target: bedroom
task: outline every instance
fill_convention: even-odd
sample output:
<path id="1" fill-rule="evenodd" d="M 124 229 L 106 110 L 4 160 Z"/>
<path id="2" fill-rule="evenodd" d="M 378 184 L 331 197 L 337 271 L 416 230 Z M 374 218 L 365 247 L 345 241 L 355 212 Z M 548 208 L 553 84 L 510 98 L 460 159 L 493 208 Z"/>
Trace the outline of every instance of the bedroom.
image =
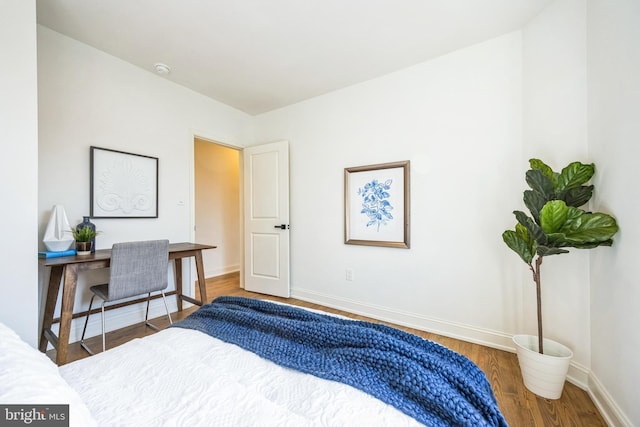
<path id="1" fill-rule="evenodd" d="M 21 209 L 3 212 L 3 223 L 15 225 L 7 231 L 15 255 L 3 261 L 1 316 L 32 343 L 37 335 L 37 267 L 34 253 L 48 209 L 60 202 L 76 220 L 85 212 L 89 191 L 70 166 L 86 160 L 86 147 L 93 144 L 158 155 L 169 174 L 161 196 L 163 215 L 155 222 L 100 223 L 106 244 L 136 230 L 140 237 L 154 237 L 158 229 L 167 231 L 171 240 L 189 240 L 189 213 L 176 202 L 189 198 L 189 129 L 203 130 L 207 137 L 238 146 L 287 139 L 291 145 L 291 197 L 292 293 L 349 309 L 408 322 L 496 346 L 506 345 L 511 334 L 534 327 L 531 312 L 522 312 L 532 297 L 526 272 L 499 239 L 501 231 L 512 224 L 511 210 L 521 199 L 522 176 L 528 157 L 536 155 L 556 166 L 578 158 L 593 160 L 598 168 L 596 201 L 617 215 L 622 230 L 613 248 L 573 254 L 562 262 L 547 262 L 546 280 L 562 281 L 548 290 L 548 332 L 574 347 L 573 380 L 588 386 L 617 419 L 639 423 L 632 379 L 640 377 L 640 367 L 633 355 L 640 347 L 640 339 L 631 326 L 637 323 L 638 284 L 633 281 L 633 243 L 625 236 L 635 235 L 637 205 L 619 190 L 636 180 L 632 157 L 636 153 L 638 89 L 638 9 L 633 2 L 555 1 L 523 28 L 397 72 L 266 114 L 251 116 L 183 88 L 97 50 L 35 24 L 35 6 L 26 1 L 2 14 L 25 37 L 17 52 L 15 37 L 3 37 L 2 51 L 13 66 L 3 80 L 3 127 L 7 132 L 2 163 L 5 181 L 21 179 L 21 188 L 3 187 L 3 196 Z M 412 160 L 412 248 L 408 251 L 342 245 L 342 172 L 345 167 L 406 159 Z M 350 285 L 344 281 L 345 268 L 353 268 L 356 280 Z M 322 210 L 304 198 L 310 190 L 321 202 Z M 453 231 L 465 237 L 463 241 L 449 238 Z M 445 205 L 447 210 L 430 208 Z"/>

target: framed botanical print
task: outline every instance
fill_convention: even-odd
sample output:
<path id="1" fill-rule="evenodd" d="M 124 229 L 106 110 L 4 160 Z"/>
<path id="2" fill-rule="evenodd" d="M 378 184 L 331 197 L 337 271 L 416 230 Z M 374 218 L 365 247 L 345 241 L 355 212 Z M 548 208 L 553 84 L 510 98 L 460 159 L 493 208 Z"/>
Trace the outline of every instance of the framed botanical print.
<path id="1" fill-rule="evenodd" d="M 349 244 L 403 248 L 409 248 L 410 177 L 409 172 L 410 161 L 401 161 L 374 165 L 345 168 L 344 173 L 345 234 L 345 243 Z"/>

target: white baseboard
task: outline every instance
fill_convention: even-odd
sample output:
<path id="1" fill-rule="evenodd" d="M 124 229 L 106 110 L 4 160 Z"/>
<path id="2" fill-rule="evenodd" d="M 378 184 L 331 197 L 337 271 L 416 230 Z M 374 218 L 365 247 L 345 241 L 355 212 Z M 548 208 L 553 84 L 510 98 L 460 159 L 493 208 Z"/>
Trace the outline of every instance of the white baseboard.
<path id="1" fill-rule="evenodd" d="M 113 310 L 106 311 L 106 333 L 122 328 L 144 321 L 146 306 L 146 302 L 124 307 Z M 86 338 L 101 335 L 101 317 L 99 312 L 90 316 L 87 327 Z M 82 330 L 84 326 L 85 317 L 73 319 L 70 334 L 70 342 L 76 342 L 80 340 L 82 335 Z M 160 299 L 155 299 L 151 301 L 149 314 L 150 319 L 167 315 L 164 306 Z M 210 278 L 240 271 L 240 265 L 231 265 L 207 273 L 205 277 Z M 177 304 L 175 296 L 167 296 L 167 304 L 171 313 L 177 312 Z M 57 336 L 58 332 L 58 323 L 51 326 L 53 331 Z M 100 299 L 94 304 L 94 308 L 100 308 Z M 185 309 L 193 305 L 187 302 L 183 302 Z M 48 351 L 54 347 L 50 344 L 48 344 Z M 173 290 L 167 288 L 167 292 Z M 190 292 L 186 288 L 185 292 Z"/>
<path id="2" fill-rule="evenodd" d="M 206 278 L 210 278 L 219 276 L 240 271 L 240 265 L 238 264 L 236 265 L 232 265 L 205 271 L 205 276 Z"/>
<path id="3" fill-rule="evenodd" d="M 495 331 L 430 317 L 415 313 L 405 312 L 343 298 L 337 298 L 333 296 L 298 288 L 293 288 L 291 297 L 387 322 L 469 342 L 514 353 L 516 352 L 511 335 Z M 589 394 L 607 422 L 611 426 L 628 426 L 632 425 L 607 391 L 588 368 L 576 362 L 571 362 L 567 376 L 568 381 L 584 390 Z"/>
<path id="4" fill-rule="evenodd" d="M 588 391 L 589 378 L 590 370 L 583 365 L 572 361 L 569 367 L 567 375 L 567 381 L 568 381 L 582 389 Z"/>
<path id="5" fill-rule="evenodd" d="M 146 302 L 136 304 L 106 311 L 105 314 L 105 320 L 106 332 L 110 332 L 122 328 L 144 321 L 146 306 Z M 90 315 L 85 338 L 101 335 L 102 332 L 100 312 Z M 69 342 L 75 342 L 80 341 L 86 317 L 80 317 L 72 321 Z M 161 299 L 155 299 L 151 301 L 149 312 L 149 319 L 166 316 L 165 307 Z M 175 296 L 167 296 L 167 303 L 170 313 L 177 312 L 177 304 Z M 59 323 L 52 325 L 52 329 L 57 336 Z M 100 305 L 94 304 L 94 308 L 99 308 Z M 52 349 L 51 344 L 48 344 L 48 349 Z"/>
<path id="6" fill-rule="evenodd" d="M 106 312 L 106 332 L 108 332 L 129 326 L 133 324 L 143 322 L 146 308 L 146 302 L 111 310 Z M 90 316 L 86 334 L 86 338 L 101 335 L 101 317 L 99 312 Z M 70 342 L 75 342 L 80 340 L 85 318 L 73 319 L 70 335 Z M 151 301 L 149 312 L 150 319 L 167 315 L 161 299 L 155 299 Z M 240 271 L 239 270 L 239 265 L 218 269 L 211 273 L 206 275 L 206 278 L 210 278 Z M 171 313 L 177 312 L 177 304 L 175 296 L 167 296 L 167 304 Z M 185 308 L 189 307 L 193 304 L 186 302 L 182 302 Z M 94 308 L 99 308 L 99 299 L 98 303 L 94 303 Z M 56 325 L 54 325 L 54 333 L 58 333 Z M 52 348 L 50 344 L 48 348 Z"/>
<path id="7" fill-rule="evenodd" d="M 594 403 L 609 426 L 616 427 L 632 427 L 633 424 L 619 407 L 605 388 L 592 371 L 589 376 L 588 387 L 587 391 Z"/>
<path id="8" fill-rule="evenodd" d="M 323 294 L 298 288 L 293 288 L 291 297 L 294 298 L 338 309 L 367 317 L 433 333 L 506 351 L 516 353 L 510 335 L 500 332 L 448 321 L 419 314 L 395 310 L 371 304 L 366 304 L 356 301 Z"/>

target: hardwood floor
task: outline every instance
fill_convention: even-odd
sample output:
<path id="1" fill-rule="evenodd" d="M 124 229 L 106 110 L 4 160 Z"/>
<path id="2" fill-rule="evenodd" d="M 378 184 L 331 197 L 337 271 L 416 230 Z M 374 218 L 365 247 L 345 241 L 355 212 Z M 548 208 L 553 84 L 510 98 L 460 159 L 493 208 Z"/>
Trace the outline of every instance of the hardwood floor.
<path id="1" fill-rule="evenodd" d="M 515 354 L 433 334 L 427 332 L 390 324 L 395 327 L 412 333 L 439 343 L 471 359 L 484 371 L 491 384 L 501 410 L 509 425 L 514 427 L 529 426 L 560 426 L 591 427 L 607 425 L 594 405 L 587 393 L 576 386 L 567 382 L 561 398 L 557 400 L 544 399 L 528 391 L 524 386 Z M 210 300 L 221 295 L 231 295 L 253 297 L 285 302 L 293 305 L 324 310 L 328 312 L 341 314 L 352 318 L 380 323 L 385 323 L 376 320 L 303 301 L 268 296 L 245 291 L 239 287 L 237 272 L 207 280 L 207 294 Z M 155 332 L 141 323 L 107 334 L 107 347 L 111 348 L 133 339 L 149 335 Z M 81 359 L 89 355 L 79 347 L 79 342 L 69 346 L 69 361 Z M 102 339 L 98 336 L 87 340 L 92 349 L 100 349 Z M 174 321 L 183 318 L 196 309 L 193 307 L 182 312 L 173 314 Z M 169 322 L 164 318 L 158 318 L 153 323 L 165 328 Z M 46 353 L 55 361 L 55 349 Z"/>

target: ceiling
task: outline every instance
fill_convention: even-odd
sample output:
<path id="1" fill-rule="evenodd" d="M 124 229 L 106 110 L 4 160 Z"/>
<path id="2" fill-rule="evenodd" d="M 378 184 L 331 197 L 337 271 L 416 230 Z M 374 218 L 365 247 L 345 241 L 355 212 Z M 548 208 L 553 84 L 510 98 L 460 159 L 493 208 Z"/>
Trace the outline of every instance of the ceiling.
<path id="1" fill-rule="evenodd" d="M 520 28 L 553 0 L 107 0 L 37 0 L 38 23 L 152 72 L 157 62 L 168 64 L 172 71 L 165 78 L 240 110 L 253 115 L 273 110 L 419 63 L 454 50 L 480 42 Z"/>

